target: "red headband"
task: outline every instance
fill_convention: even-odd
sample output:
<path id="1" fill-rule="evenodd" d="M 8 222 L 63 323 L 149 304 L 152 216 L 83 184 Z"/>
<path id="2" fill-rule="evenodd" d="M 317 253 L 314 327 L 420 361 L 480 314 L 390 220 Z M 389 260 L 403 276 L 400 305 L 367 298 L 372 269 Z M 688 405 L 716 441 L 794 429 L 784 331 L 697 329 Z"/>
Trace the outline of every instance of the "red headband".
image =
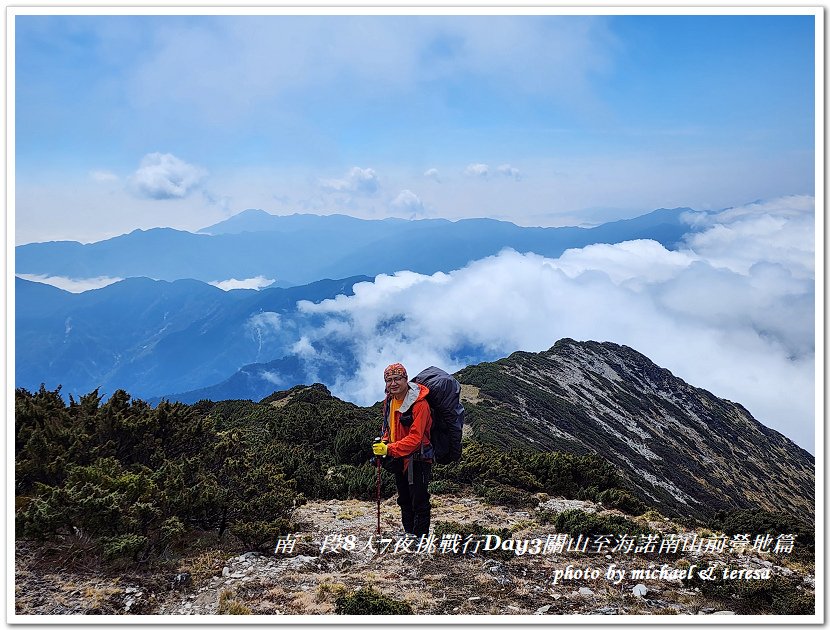
<path id="1" fill-rule="evenodd" d="M 396 363 L 388 366 L 384 371 L 384 379 L 391 376 L 402 376 L 406 377 L 407 373 L 405 367 L 400 363 Z"/>

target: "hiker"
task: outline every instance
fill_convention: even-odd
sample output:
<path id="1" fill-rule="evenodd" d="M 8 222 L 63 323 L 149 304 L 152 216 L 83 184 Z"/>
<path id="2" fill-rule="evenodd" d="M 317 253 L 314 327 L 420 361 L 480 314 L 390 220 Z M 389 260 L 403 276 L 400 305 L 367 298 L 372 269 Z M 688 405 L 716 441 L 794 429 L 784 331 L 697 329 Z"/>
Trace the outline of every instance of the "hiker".
<path id="1" fill-rule="evenodd" d="M 408 381 L 407 371 L 401 363 L 394 363 L 384 370 L 386 396 L 383 409 L 384 420 L 382 441 L 375 443 L 372 448 L 375 455 L 383 458 L 383 466 L 394 473 L 398 496 L 397 502 L 401 509 L 401 519 L 406 534 L 419 537 L 430 532 L 430 505 L 428 487 L 431 476 L 433 450 L 430 440 L 432 421 L 430 407 L 425 398 L 429 391 L 426 386 Z"/>

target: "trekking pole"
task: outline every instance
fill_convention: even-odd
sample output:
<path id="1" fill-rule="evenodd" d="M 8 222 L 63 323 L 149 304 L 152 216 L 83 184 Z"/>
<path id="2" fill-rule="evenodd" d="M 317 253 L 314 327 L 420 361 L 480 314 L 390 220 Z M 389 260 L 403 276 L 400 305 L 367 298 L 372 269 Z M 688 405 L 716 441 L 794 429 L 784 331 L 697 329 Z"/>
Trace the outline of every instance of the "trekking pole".
<path id="1" fill-rule="evenodd" d="M 377 525 L 376 534 L 380 534 L 380 520 L 381 488 L 381 461 L 379 456 L 375 456 L 377 472 L 376 479 L 376 490 L 377 512 Z M 381 442 L 381 438 L 379 437 L 375 439 L 375 443 Z"/>

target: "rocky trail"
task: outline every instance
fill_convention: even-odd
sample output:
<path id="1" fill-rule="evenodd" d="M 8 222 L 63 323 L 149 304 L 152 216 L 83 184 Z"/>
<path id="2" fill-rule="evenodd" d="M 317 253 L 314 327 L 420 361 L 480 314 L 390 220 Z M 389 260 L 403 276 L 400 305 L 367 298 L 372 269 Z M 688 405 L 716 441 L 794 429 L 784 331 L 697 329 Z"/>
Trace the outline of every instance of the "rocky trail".
<path id="1" fill-rule="evenodd" d="M 434 547 L 418 552 L 402 548 L 399 510 L 393 497 L 381 504 L 381 535 L 376 535 L 377 518 L 376 503 L 356 500 L 311 501 L 297 509 L 293 518 L 298 532 L 282 542 L 282 549 L 241 554 L 215 547 L 168 563 L 165 567 L 140 572 L 130 567 L 119 571 L 67 561 L 66 554 L 50 556 L 31 544 L 20 540 L 16 545 L 15 604 L 17 614 L 209 615 L 224 614 L 280 615 L 335 615 L 338 600 L 367 587 L 390 599 L 407 604 L 415 615 L 727 615 L 745 612 L 752 597 L 781 597 L 780 592 L 765 586 L 784 579 L 788 586 L 787 597 L 814 598 L 815 580 L 812 567 L 784 554 L 695 550 L 670 556 L 645 553 L 557 549 L 549 543 L 558 536 L 552 524 L 541 524 L 534 511 L 486 504 L 477 496 L 434 495 L 432 525 L 450 531 L 485 524 L 488 529 L 510 532 L 503 537 L 531 541 L 523 554 L 503 549 L 474 552 L 465 536 L 435 537 Z M 740 578 L 724 580 L 739 590 L 713 597 L 681 576 L 689 566 L 713 566 L 744 570 Z M 539 507 L 552 513 L 576 507 L 590 513 L 600 508 L 587 502 L 541 497 Z M 653 530 L 678 533 L 677 525 L 666 520 L 649 521 Z M 743 578 L 764 571 L 770 575 L 769 580 Z"/>

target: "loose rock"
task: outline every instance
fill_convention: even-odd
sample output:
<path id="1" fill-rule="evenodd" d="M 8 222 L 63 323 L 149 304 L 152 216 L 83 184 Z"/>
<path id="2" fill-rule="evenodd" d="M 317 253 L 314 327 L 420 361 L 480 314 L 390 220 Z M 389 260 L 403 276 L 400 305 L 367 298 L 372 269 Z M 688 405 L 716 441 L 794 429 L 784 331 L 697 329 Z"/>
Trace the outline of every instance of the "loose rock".
<path id="1" fill-rule="evenodd" d="M 178 590 L 180 591 L 184 590 L 192 585 L 192 575 L 188 572 L 184 572 L 176 575 L 172 580 L 171 586 L 174 590 Z"/>

